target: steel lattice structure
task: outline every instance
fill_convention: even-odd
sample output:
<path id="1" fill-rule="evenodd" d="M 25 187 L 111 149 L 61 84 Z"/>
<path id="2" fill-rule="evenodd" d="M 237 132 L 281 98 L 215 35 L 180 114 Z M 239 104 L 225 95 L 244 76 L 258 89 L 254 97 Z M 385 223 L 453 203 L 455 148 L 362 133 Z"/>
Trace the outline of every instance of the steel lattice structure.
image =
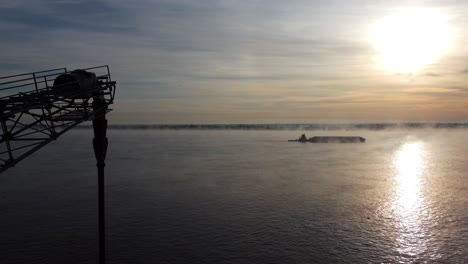
<path id="1" fill-rule="evenodd" d="M 111 80 L 109 66 L 101 66 L 83 69 L 78 71 L 92 71 L 95 77 L 85 86 L 81 85 L 81 89 L 76 89 L 78 82 L 69 82 L 57 84 L 56 80 L 59 76 L 70 73 L 66 68 L 62 68 L 10 76 L 0 77 L 0 121 L 1 127 L 0 150 L 0 173 L 15 165 L 20 161 L 77 125 L 104 115 L 111 110 L 107 107 L 113 103 L 116 83 Z"/>

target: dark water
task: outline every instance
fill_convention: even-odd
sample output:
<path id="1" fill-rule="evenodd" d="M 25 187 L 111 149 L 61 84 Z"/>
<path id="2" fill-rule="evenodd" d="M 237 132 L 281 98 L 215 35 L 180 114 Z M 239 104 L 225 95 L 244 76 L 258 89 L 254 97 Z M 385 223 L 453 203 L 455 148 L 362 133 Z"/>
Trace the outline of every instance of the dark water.
<path id="1" fill-rule="evenodd" d="M 423 129 L 390 131 L 314 131 L 312 135 L 358 135 L 367 138 L 366 144 L 313 144 L 289 143 L 284 140 L 298 137 L 301 131 L 203 131 L 189 130 L 171 131 L 113 130 L 109 132 L 110 145 L 106 170 L 108 263 L 468 263 L 468 180 L 468 145 L 465 140 L 468 130 Z M 97 207 L 95 163 L 91 145 L 91 131 L 82 130 L 71 132 L 0 176 L 0 263 L 97 263 Z"/>

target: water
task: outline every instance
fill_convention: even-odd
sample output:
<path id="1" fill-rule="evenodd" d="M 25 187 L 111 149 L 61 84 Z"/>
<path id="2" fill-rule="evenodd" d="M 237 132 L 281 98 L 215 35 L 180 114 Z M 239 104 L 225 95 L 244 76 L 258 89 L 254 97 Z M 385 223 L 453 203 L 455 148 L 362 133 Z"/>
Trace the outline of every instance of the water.
<path id="1" fill-rule="evenodd" d="M 107 238 L 109 263 L 412 263 L 468 263 L 468 225 L 468 190 L 467 171 L 468 145 L 464 143 L 468 129 L 411 129 L 386 131 L 312 131 L 307 135 L 360 135 L 368 140 L 363 144 L 333 144 L 289 143 L 284 140 L 298 137 L 302 131 L 174 130 L 109 130 L 110 143 L 106 170 Z M 97 197 L 95 163 L 91 145 L 92 131 L 80 130 L 69 133 L 0 176 L 0 263 L 97 263 Z"/>

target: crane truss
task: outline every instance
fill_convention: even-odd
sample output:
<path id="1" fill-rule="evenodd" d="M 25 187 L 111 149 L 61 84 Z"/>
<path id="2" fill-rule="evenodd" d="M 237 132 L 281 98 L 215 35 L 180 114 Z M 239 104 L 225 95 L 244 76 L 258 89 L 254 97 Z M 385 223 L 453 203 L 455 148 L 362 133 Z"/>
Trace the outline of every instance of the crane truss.
<path id="1" fill-rule="evenodd" d="M 62 68 L 10 76 L 0 77 L 0 174 L 20 161 L 54 140 L 72 128 L 85 121 L 93 120 L 97 117 L 104 115 L 111 110 L 107 107 L 113 103 L 116 83 L 112 81 L 108 65 L 88 68 L 82 70 L 95 72 L 96 82 L 85 89 L 59 89 L 74 83 L 68 83 L 54 86 L 55 79 L 60 75 L 69 73 L 66 68 Z"/>

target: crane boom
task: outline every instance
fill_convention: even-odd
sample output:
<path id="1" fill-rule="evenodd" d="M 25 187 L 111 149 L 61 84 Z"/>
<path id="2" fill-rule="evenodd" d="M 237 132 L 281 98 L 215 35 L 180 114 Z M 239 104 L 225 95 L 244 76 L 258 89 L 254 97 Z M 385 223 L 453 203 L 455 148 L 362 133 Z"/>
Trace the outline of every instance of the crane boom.
<path id="1" fill-rule="evenodd" d="M 107 107 L 113 103 L 115 92 L 116 82 L 112 81 L 108 65 L 70 71 L 64 68 L 0 77 L 0 123 L 1 127 L 0 134 L 0 173 L 15 165 L 22 160 L 57 138 L 72 128 L 83 122 L 93 120 L 112 110 Z"/>

